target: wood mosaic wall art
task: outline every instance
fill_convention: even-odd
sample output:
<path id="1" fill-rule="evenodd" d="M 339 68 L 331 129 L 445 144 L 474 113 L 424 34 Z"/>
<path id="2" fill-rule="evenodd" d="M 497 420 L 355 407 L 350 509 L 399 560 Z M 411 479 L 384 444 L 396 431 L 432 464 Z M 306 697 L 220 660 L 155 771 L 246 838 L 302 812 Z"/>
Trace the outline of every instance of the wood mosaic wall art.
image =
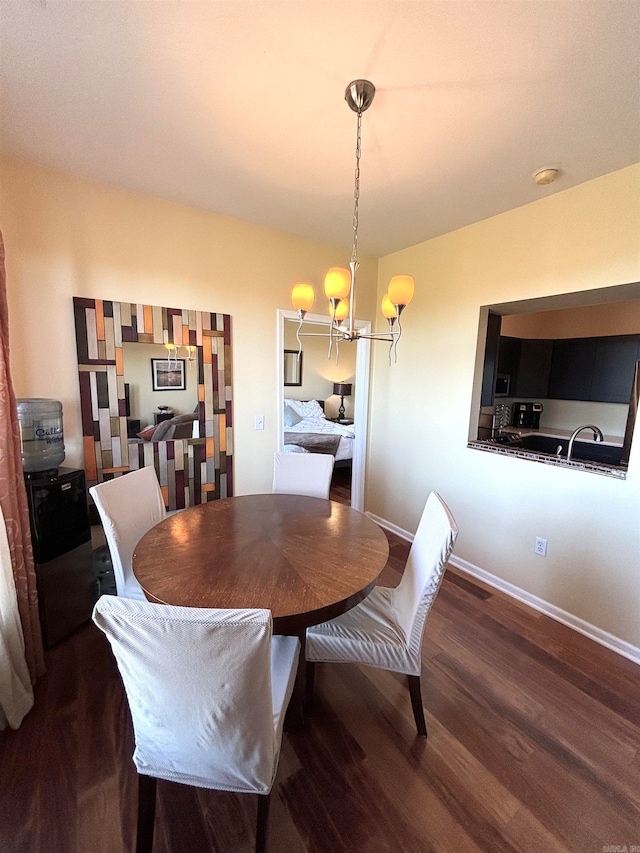
<path id="1" fill-rule="evenodd" d="M 74 297 L 74 303 L 86 479 L 89 486 L 146 466 L 155 467 L 168 510 L 179 509 L 232 495 L 232 393 L 230 315 Z M 127 439 L 123 342 L 157 343 L 197 347 L 199 438 L 154 442 Z"/>

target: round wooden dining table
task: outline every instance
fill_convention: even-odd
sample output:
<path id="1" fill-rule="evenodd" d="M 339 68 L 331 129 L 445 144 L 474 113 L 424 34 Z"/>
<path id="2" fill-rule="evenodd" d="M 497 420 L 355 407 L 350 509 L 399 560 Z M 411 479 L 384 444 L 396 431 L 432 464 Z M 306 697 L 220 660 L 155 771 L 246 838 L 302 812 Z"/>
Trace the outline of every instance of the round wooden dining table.
<path id="1" fill-rule="evenodd" d="M 388 541 L 382 529 L 362 513 L 333 501 L 296 495 L 260 494 L 222 499 L 193 507 L 168 517 L 145 534 L 135 548 L 132 563 L 134 573 L 149 600 L 174 605 L 209 608 L 263 608 L 272 611 L 274 633 L 299 635 L 303 641 L 305 628 L 332 618 L 352 608 L 372 590 L 388 558 Z"/>

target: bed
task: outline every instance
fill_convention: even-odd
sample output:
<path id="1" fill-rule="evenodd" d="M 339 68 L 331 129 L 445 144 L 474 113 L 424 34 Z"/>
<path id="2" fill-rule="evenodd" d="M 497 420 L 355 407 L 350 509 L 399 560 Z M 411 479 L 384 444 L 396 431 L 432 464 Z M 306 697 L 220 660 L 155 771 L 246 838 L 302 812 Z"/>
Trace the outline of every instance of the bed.
<path id="1" fill-rule="evenodd" d="M 334 456 L 336 464 L 348 465 L 353 457 L 353 449 L 355 434 L 354 426 L 340 424 L 325 418 L 322 401 L 303 401 L 284 399 L 284 449 L 290 452 L 304 452 L 329 453 Z"/>

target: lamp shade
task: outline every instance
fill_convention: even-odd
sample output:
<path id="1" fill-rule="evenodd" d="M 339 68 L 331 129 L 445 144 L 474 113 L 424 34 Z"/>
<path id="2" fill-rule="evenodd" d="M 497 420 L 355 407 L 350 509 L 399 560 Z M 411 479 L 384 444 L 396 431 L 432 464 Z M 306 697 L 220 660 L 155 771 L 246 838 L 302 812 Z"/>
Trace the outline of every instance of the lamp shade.
<path id="1" fill-rule="evenodd" d="M 334 319 L 340 321 L 344 320 L 347 316 L 349 312 L 349 304 L 345 299 L 341 299 L 336 306 L 335 312 L 334 314 L 333 309 L 330 302 L 330 313 Z"/>
<path id="2" fill-rule="evenodd" d="M 334 267 L 329 269 L 325 276 L 324 283 L 325 293 L 328 299 L 334 298 L 343 299 L 348 295 L 351 285 L 351 274 L 347 269 Z"/>
<path id="3" fill-rule="evenodd" d="M 292 285 L 291 298 L 293 309 L 305 311 L 309 311 L 313 305 L 315 297 L 313 288 L 309 283 L 303 282 Z"/>
<path id="4" fill-rule="evenodd" d="M 415 283 L 413 277 L 409 275 L 397 275 L 392 277 L 389 283 L 388 293 L 390 300 L 393 305 L 400 305 L 405 306 L 409 304 L 413 297 L 415 289 Z"/>
<path id="5" fill-rule="evenodd" d="M 392 302 L 390 298 L 388 293 L 384 295 L 381 304 L 381 309 L 384 317 L 388 319 L 393 319 L 397 317 L 397 312 L 395 306 Z"/>
<path id="6" fill-rule="evenodd" d="M 347 396 L 351 396 L 352 392 L 352 383 L 347 383 L 342 382 L 338 383 L 333 383 L 333 394 L 342 397 Z"/>

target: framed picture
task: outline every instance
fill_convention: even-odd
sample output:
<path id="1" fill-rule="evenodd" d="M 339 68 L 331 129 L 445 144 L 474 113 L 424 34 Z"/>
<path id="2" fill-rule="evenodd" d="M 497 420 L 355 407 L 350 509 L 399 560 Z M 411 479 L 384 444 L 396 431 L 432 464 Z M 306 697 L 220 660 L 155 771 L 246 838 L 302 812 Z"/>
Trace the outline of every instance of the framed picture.
<path id="1" fill-rule="evenodd" d="M 185 359 L 173 359 L 169 360 L 159 359 L 151 359 L 152 379 L 152 387 L 153 391 L 171 390 L 186 390 L 185 367 Z"/>
<path id="2" fill-rule="evenodd" d="M 284 349 L 284 386 L 302 386 L 302 360 L 303 354 L 295 350 L 288 350 Z"/>

